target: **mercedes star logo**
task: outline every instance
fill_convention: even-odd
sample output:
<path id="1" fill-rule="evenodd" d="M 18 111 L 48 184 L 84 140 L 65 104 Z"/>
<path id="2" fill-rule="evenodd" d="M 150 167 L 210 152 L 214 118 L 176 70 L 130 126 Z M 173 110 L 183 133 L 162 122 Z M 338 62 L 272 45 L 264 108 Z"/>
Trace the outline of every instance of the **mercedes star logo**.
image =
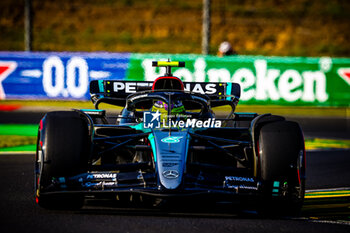
<path id="1" fill-rule="evenodd" d="M 170 179 L 174 179 L 179 177 L 179 175 L 178 171 L 172 170 L 167 170 L 163 172 L 163 176 L 166 178 Z"/>

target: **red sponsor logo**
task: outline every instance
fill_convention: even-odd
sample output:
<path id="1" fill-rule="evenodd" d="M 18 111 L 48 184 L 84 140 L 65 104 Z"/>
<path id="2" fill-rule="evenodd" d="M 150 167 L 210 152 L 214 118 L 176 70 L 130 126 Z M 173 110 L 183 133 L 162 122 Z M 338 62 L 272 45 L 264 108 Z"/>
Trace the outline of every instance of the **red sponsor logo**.
<path id="1" fill-rule="evenodd" d="M 344 81 L 348 83 L 349 86 L 350 84 L 350 68 L 339 68 L 337 72 L 338 72 L 338 74 Z"/>
<path id="2" fill-rule="evenodd" d="M 17 63 L 12 61 L 6 62 L 8 61 L 0 61 L 0 99 L 5 99 L 6 97 L 2 84 L 3 81 L 16 69 L 17 65 Z"/>

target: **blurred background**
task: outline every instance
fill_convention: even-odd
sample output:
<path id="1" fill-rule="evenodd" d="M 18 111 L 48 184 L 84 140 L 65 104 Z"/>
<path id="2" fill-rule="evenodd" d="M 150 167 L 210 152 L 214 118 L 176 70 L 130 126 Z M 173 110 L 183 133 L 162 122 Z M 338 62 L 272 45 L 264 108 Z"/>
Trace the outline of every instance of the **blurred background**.
<path id="1" fill-rule="evenodd" d="M 98 51 L 121 52 L 154 53 L 201 53 L 203 0 L 97 0 L 31 0 L 32 10 L 32 51 Z M 319 56 L 348 57 L 350 53 L 350 2 L 346 0 L 296 0 L 292 1 L 280 0 L 215 0 L 210 3 L 211 19 L 209 53 L 216 55 L 219 44 L 223 41 L 229 41 L 236 52 L 243 55 L 294 56 Z M 24 36 L 25 0 L 1 0 L 0 5 L 0 29 L 1 33 L 0 50 L 11 51 L 19 51 L 24 50 Z"/>
<path id="2" fill-rule="evenodd" d="M 241 83 L 242 94 L 237 111 L 264 113 L 269 112 L 286 116 L 301 123 L 309 138 L 319 137 L 349 139 L 350 67 L 350 1 L 344 0 L 192 0 L 0 0 L 0 124 L 34 124 L 30 143 L 35 142 L 36 124 L 47 111 L 76 108 L 92 108 L 88 85 L 91 80 L 106 79 L 139 80 L 153 80 L 162 73 L 150 66 L 150 61 L 168 59 L 185 61 L 187 67 L 173 73 L 187 81 L 230 81 Z M 14 131 L 0 128 L 3 142 Z M 219 47 L 224 40 L 230 44 L 221 46 L 230 52 L 220 54 Z M 350 141 L 341 141 L 341 147 L 350 148 Z M 23 134 L 22 129 L 16 135 Z"/>

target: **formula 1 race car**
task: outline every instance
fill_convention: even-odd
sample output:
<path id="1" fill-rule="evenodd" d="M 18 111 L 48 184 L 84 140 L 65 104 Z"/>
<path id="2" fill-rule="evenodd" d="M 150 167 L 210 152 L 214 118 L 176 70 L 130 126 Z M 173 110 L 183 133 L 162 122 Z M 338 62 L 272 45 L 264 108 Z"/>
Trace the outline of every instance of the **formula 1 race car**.
<path id="1" fill-rule="evenodd" d="M 90 82 L 90 94 L 96 109 L 48 112 L 40 122 L 35 163 L 35 197 L 38 204 L 45 208 L 82 208 L 85 198 L 111 198 L 124 203 L 132 200 L 140 202 L 156 203 L 167 201 L 195 200 L 204 203 L 235 203 L 239 202 L 253 204 L 259 212 L 293 215 L 299 212 L 303 202 L 305 190 L 305 151 L 303 134 L 299 125 L 280 116 L 268 114 L 259 115 L 255 113 L 234 113 L 240 94 L 240 85 L 236 83 L 184 82 L 171 74 L 171 67 L 183 67 L 185 62 L 153 61 L 153 66 L 166 67 L 166 74 L 153 82 L 143 81 L 95 80 Z M 100 103 L 118 106 L 122 109 L 119 115 L 107 115 L 105 110 L 99 110 Z M 230 110 L 226 117 L 221 116 L 226 109 Z"/>

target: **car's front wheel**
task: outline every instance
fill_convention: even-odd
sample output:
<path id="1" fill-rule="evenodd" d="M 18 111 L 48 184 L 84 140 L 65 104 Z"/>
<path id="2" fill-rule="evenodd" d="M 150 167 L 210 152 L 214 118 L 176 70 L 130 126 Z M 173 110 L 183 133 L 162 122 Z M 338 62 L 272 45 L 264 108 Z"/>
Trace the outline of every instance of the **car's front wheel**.
<path id="1" fill-rule="evenodd" d="M 272 215 L 285 215 L 294 216 L 300 213 L 303 202 L 305 190 L 305 154 L 303 134 L 300 127 L 296 122 L 286 121 L 277 121 L 263 125 L 260 130 L 257 148 L 258 160 L 258 165 L 257 169 L 259 178 L 263 181 L 263 190 L 260 208 L 260 213 Z"/>
<path id="2" fill-rule="evenodd" d="M 35 195 L 36 201 L 41 207 L 55 209 L 80 208 L 83 204 L 84 199 L 82 195 L 74 195 L 50 194 L 50 191 L 55 191 L 54 182 L 60 179 L 65 179 L 66 177 L 73 176 L 86 171 L 87 167 L 88 156 L 90 151 L 90 143 L 88 131 L 88 125 L 78 112 L 71 111 L 48 112 L 41 121 L 38 134 L 38 139 L 35 166 Z"/>

